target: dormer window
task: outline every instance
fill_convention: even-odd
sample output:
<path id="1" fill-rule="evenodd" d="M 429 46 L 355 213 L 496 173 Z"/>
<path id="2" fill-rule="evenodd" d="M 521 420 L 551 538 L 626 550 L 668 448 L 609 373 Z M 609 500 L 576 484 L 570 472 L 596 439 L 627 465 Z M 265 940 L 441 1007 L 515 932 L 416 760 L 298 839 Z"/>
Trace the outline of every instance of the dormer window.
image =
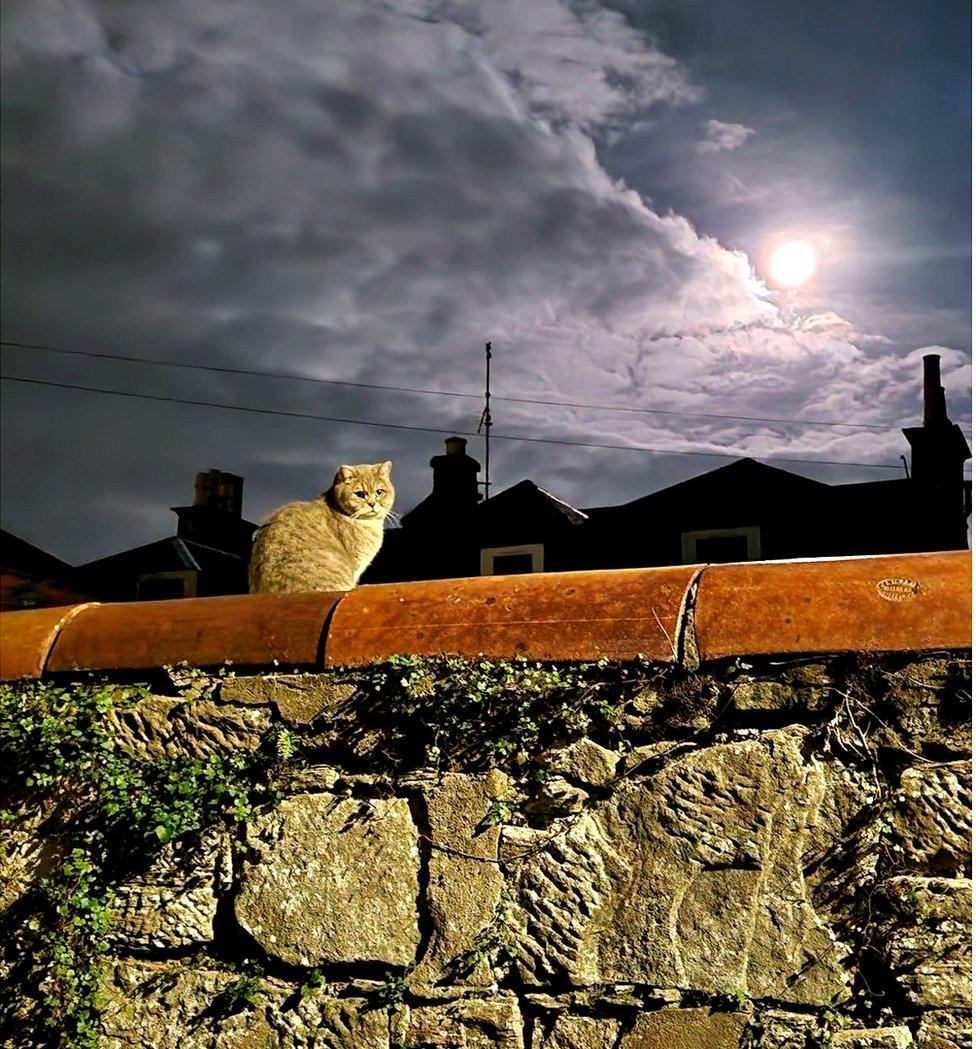
<path id="1" fill-rule="evenodd" d="M 197 573 L 191 570 L 141 574 L 137 579 L 136 592 L 137 600 L 154 600 L 177 599 L 196 596 Z"/>
<path id="2" fill-rule="evenodd" d="M 683 532 L 681 537 L 682 547 L 682 559 L 685 564 L 724 563 L 757 560 L 761 558 L 760 531 L 758 525 L 728 529 L 719 529 Z"/>
<path id="3" fill-rule="evenodd" d="M 544 548 L 542 543 L 517 546 L 510 546 L 490 548 L 483 548 L 480 553 L 481 575 L 502 575 L 535 573 L 544 571 Z"/>

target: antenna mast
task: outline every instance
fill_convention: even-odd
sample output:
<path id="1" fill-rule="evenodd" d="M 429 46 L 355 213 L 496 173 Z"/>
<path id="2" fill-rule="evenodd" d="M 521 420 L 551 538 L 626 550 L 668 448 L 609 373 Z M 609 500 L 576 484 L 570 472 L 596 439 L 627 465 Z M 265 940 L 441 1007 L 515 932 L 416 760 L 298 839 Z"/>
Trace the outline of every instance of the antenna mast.
<path id="1" fill-rule="evenodd" d="M 490 382 L 491 342 L 486 342 L 485 347 L 486 372 L 485 405 L 478 428 L 479 434 L 484 427 L 485 437 L 485 468 L 484 475 L 485 501 L 490 497 L 490 430 L 492 423 L 490 409 Z"/>

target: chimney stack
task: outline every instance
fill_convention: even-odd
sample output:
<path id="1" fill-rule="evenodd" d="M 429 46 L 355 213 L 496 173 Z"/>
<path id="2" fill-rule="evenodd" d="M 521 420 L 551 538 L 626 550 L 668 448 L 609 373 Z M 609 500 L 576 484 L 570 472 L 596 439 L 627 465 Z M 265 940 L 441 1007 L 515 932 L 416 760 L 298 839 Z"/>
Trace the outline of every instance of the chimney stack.
<path id="1" fill-rule="evenodd" d="M 928 354 L 923 357 L 923 426 L 927 428 L 942 425 L 948 422 L 945 394 L 944 389 L 941 384 L 940 367 L 940 354 Z"/>
<path id="2" fill-rule="evenodd" d="M 242 511 L 242 498 L 243 478 L 217 469 L 202 471 L 196 475 L 193 507 L 205 507 L 240 518 Z"/>
<path id="3" fill-rule="evenodd" d="M 215 475 L 219 475 L 219 471 L 202 471 L 197 473 L 195 482 L 194 499 L 193 506 L 208 506 L 212 504 L 215 485 Z"/>
<path id="4" fill-rule="evenodd" d="M 454 509 L 470 509 L 477 505 L 479 498 L 477 476 L 481 467 L 479 462 L 466 454 L 467 440 L 456 435 L 445 440 L 446 453 L 430 459 L 430 465 L 433 471 L 433 496 L 451 503 Z"/>
<path id="5" fill-rule="evenodd" d="M 192 505 L 171 508 L 178 516 L 177 536 L 241 556 L 248 550 L 254 526 L 242 520 L 243 477 L 216 469 L 197 472 L 194 487 L 194 497 Z"/>
<path id="6" fill-rule="evenodd" d="M 911 447 L 911 482 L 916 491 L 914 498 L 920 500 L 925 531 L 917 537 L 914 549 L 923 550 L 965 549 L 967 545 L 966 523 L 969 512 L 968 488 L 963 476 L 963 465 L 971 456 L 971 451 L 960 427 L 949 420 L 944 389 L 941 384 L 939 354 L 928 354 L 923 356 L 923 421 L 921 426 L 905 428 L 903 432 Z"/>

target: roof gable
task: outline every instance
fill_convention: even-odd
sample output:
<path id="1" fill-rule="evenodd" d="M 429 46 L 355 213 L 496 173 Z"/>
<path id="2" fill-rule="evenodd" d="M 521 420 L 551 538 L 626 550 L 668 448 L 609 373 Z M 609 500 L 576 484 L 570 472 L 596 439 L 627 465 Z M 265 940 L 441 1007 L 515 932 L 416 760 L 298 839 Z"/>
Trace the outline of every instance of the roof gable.
<path id="1" fill-rule="evenodd" d="M 761 497 L 776 492 L 782 494 L 820 495 L 831 489 L 830 485 L 748 458 L 744 458 L 623 504 L 615 509 L 642 509 L 666 505 L 674 501 L 686 502 L 705 497 L 720 497 L 724 491 L 734 492 L 738 499 L 754 495 Z"/>
<path id="2" fill-rule="evenodd" d="M 0 529 L 0 565 L 15 572 L 33 577 L 54 578 L 61 576 L 71 568 L 68 563 L 4 529 Z"/>
<path id="3" fill-rule="evenodd" d="M 504 516 L 509 520 L 517 513 L 521 519 L 534 517 L 561 524 L 575 525 L 583 523 L 587 518 L 586 514 L 542 489 L 529 479 L 525 479 L 494 496 L 478 507 L 479 516 L 489 521 L 497 516 Z"/>

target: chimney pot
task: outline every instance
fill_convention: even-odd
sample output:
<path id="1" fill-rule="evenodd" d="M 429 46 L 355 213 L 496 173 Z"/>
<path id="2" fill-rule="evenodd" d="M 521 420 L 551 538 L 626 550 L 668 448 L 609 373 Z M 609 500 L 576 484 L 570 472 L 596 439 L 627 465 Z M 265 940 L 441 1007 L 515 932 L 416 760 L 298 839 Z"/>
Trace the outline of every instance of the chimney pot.
<path id="1" fill-rule="evenodd" d="M 923 427 L 929 427 L 939 425 L 948 421 L 944 389 L 941 385 L 940 366 L 940 354 L 928 354 L 923 356 Z"/>
<path id="2" fill-rule="evenodd" d="M 462 456 L 466 453 L 466 448 L 467 440 L 464 438 L 453 436 L 445 440 L 446 454 Z"/>
<path id="3" fill-rule="evenodd" d="M 243 478 L 229 473 L 220 473 L 217 488 L 216 507 L 224 512 L 240 519 L 242 509 L 242 496 Z"/>
<path id="4" fill-rule="evenodd" d="M 199 471 L 195 479 L 194 506 L 208 506 L 213 504 L 215 500 L 219 470 Z"/>

